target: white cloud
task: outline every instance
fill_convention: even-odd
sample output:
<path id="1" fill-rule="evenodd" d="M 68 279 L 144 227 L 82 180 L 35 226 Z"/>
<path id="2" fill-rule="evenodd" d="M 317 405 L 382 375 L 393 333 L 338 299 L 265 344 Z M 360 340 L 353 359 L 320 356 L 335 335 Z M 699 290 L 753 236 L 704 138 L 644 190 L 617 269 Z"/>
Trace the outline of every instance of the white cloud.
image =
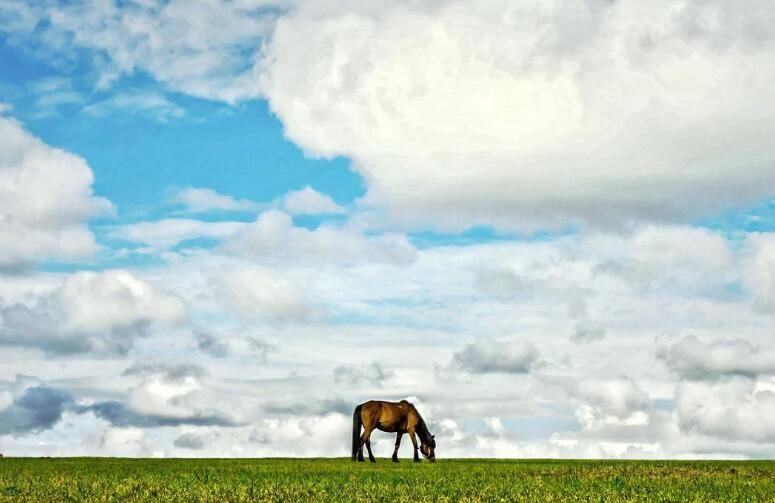
<path id="1" fill-rule="evenodd" d="M 278 19 L 263 58 L 262 88 L 290 138 L 314 156 L 348 156 L 367 181 L 373 203 L 386 203 L 397 217 L 462 227 L 478 222 L 520 228 L 581 222 L 621 225 L 631 220 L 668 221 L 687 219 L 774 194 L 775 166 L 770 139 L 775 133 L 775 94 L 770 89 L 775 73 L 775 48 L 765 36 L 770 4 L 765 0 L 750 0 L 734 5 L 718 0 L 701 4 L 662 0 L 645 5 L 635 0 L 611 2 L 517 2 L 499 1 L 413 3 L 409 2 L 308 2 Z"/>
<path id="2" fill-rule="evenodd" d="M 99 86 L 105 87 L 120 76 L 138 71 L 145 71 L 170 88 L 196 96 L 233 102 L 237 100 L 257 97 L 259 93 L 257 79 L 250 68 L 263 40 L 279 10 L 273 6 L 287 2 L 239 1 L 225 4 L 200 1 L 177 0 L 169 2 L 155 1 L 118 4 L 96 0 L 85 0 L 55 7 L 45 6 L 28 6 L 24 9 L 0 10 L 0 18 L 13 40 L 26 36 L 35 36 L 38 41 L 61 53 L 67 54 L 75 49 L 86 49 L 98 54 Z M 37 25 L 39 31 L 31 35 Z"/>
<path id="3" fill-rule="evenodd" d="M 282 206 L 285 210 L 292 215 L 308 215 L 331 214 L 339 214 L 346 213 L 345 209 L 334 202 L 330 196 L 322 194 L 309 186 L 297 191 L 292 191 L 286 194 L 283 199 Z"/>
<path id="4" fill-rule="evenodd" d="M 585 324 L 577 324 L 571 336 L 572 341 L 580 343 L 585 343 L 603 339 L 606 335 L 605 331 L 602 327 Z"/>
<path id="5" fill-rule="evenodd" d="M 775 374 L 775 351 L 763 349 L 743 339 L 717 339 L 707 343 L 702 343 L 696 336 L 688 336 L 675 343 L 658 346 L 657 357 L 665 362 L 668 367 L 682 377 L 690 379 L 715 379 L 726 376 L 735 375 L 754 377 L 761 374 Z"/>
<path id="6" fill-rule="evenodd" d="M 751 294 L 754 307 L 758 312 L 775 314 L 775 233 L 756 233 L 748 236 L 746 243 L 749 253 L 744 259 L 742 275 L 744 285 Z"/>
<path id="7" fill-rule="evenodd" d="M 775 392 L 767 389 L 757 389 L 754 381 L 744 378 L 734 378 L 729 380 L 714 382 L 690 382 L 682 383 L 677 387 L 675 397 L 675 407 L 679 423 L 683 431 L 730 440 L 744 440 L 758 442 L 775 443 L 775 424 L 772 420 L 775 410 Z"/>
<path id="8" fill-rule="evenodd" d="M 113 237 L 151 246 L 153 251 L 169 249 L 182 242 L 197 238 L 207 238 L 219 240 L 236 234 L 238 230 L 247 224 L 240 222 L 207 222 L 191 219 L 170 218 L 156 221 L 147 221 L 124 225 L 115 229 L 112 233 Z"/>
<path id="9" fill-rule="evenodd" d="M 365 259 L 375 262 L 408 263 L 415 259 L 416 251 L 404 235 L 385 234 L 371 238 L 364 236 L 360 230 L 324 224 L 313 230 L 294 226 L 292 219 L 288 214 L 277 210 L 270 210 L 260 214 L 255 221 L 244 227 L 235 235 L 223 243 L 223 250 L 248 258 L 266 261 L 289 260 L 318 262 L 331 261 L 343 263 Z"/>
<path id="10" fill-rule="evenodd" d="M 95 102 L 83 107 L 82 111 L 87 114 L 98 117 L 104 117 L 120 111 L 136 114 L 148 115 L 162 122 L 175 118 L 179 118 L 185 116 L 185 110 L 168 99 L 162 94 L 155 92 L 135 92 L 121 94 Z"/>
<path id="11" fill-rule="evenodd" d="M 24 130 L 18 122 L 10 118 L 0 117 L 0 270 L 21 268 L 45 259 L 70 260 L 85 258 L 95 251 L 94 237 L 84 222 L 89 218 L 109 210 L 111 206 L 107 200 L 94 196 L 92 192 L 93 173 L 82 158 L 59 149 L 50 147 Z"/>
<path id="12" fill-rule="evenodd" d="M 335 382 L 340 383 L 340 382 L 357 385 L 363 382 L 368 382 L 378 387 L 382 386 L 384 381 L 390 380 L 395 374 L 392 370 L 385 369 L 379 362 L 375 361 L 369 365 L 360 367 L 346 366 L 340 366 L 334 369 L 334 378 Z"/>
<path id="13" fill-rule="evenodd" d="M 617 424 L 643 421 L 647 418 L 644 413 L 648 411 L 650 404 L 649 396 L 633 379 L 626 377 L 621 377 L 616 379 L 594 380 L 588 380 L 566 383 L 567 388 L 572 397 L 580 402 L 575 414 L 587 429 L 599 429 L 605 424 Z"/>
<path id="14" fill-rule="evenodd" d="M 473 343 L 467 345 L 460 351 L 455 353 L 449 367 L 475 373 L 494 373 L 498 372 L 519 374 L 529 372 L 537 364 L 539 356 L 538 349 L 531 342 L 522 342 L 511 344 L 496 340 L 478 340 Z"/>
<path id="15" fill-rule="evenodd" d="M 174 326 L 186 317 L 186 307 L 177 296 L 163 292 L 126 271 L 111 270 L 99 273 L 87 272 L 77 272 L 67 277 L 60 287 L 29 302 L 0 306 L 0 343 L 6 346 L 38 348 L 48 353 L 57 354 L 84 352 L 100 354 L 124 353 L 131 349 L 136 339 L 147 335 L 152 328 Z"/>
<path id="16" fill-rule="evenodd" d="M 257 211 L 261 206 L 253 201 L 245 199 L 238 200 L 230 196 L 219 193 L 211 189 L 203 188 L 187 187 L 174 191 L 171 200 L 184 205 L 191 211 L 195 212 L 220 211 Z"/>
<path id="17" fill-rule="evenodd" d="M 252 265 L 246 265 L 238 269 L 225 270 L 215 278 L 217 296 L 222 303 L 243 318 L 252 319 L 263 319 L 273 322 L 304 321 L 312 318 L 314 314 L 314 309 L 305 298 L 302 290 L 291 283 L 280 274 L 270 269 Z"/>

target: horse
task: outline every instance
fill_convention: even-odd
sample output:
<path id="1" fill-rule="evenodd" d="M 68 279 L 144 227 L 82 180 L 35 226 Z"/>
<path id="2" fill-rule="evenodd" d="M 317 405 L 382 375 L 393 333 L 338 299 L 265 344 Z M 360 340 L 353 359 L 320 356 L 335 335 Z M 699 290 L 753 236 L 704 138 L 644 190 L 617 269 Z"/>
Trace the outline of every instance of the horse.
<path id="1" fill-rule="evenodd" d="M 353 412 L 352 461 L 364 462 L 363 445 L 367 447 L 369 459 L 372 463 L 376 462 L 371 449 L 370 442 L 371 433 L 376 429 L 387 432 L 396 432 L 395 448 L 392 457 L 392 462 L 399 462 L 398 451 L 403 434 L 408 433 L 414 447 L 414 462 L 421 462 L 418 449 L 430 463 L 435 462 L 435 436 L 430 433 L 422 417 L 412 403 L 402 399 L 399 403 L 382 401 L 369 401 L 357 406 Z M 416 435 L 422 444 L 418 447 Z M 363 434 L 360 433 L 363 426 Z"/>

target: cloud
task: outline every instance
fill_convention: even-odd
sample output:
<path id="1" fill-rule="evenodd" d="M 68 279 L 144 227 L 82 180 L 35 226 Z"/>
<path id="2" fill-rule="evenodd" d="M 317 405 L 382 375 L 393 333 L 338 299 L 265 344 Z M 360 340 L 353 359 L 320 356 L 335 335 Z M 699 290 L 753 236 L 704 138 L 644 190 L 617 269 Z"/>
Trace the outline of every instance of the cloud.
<path id="1" fill-rule="evenodd" d="M 341 398 L 333 399 L 314 399 L 298 402 L 287 402 L 275 401 L 267 403 L 263 406 L 263 410 L 267 413 L 273 415 L 289 415 L 293 416 L 308 415 L 326 415 L 332 413 L 337 413 L 345 415 L 351 414 L 355 406 L 352 402 L 349 402 Z"/>
<path id="2" fill-rule="evenodd" d="M 62 150 L 50 147 L 26 131 L 15 120 L 0 116 L 0 271 L 13 271 L 28 267 L 41 260 L 76 260 L 90 256 L 96 249 L 93 235 L 85 224 L 88 219 L 111 210 L 111 204 L 105 199 L 94 196 L 92 192 L 93 173 L 82 158 Z"/>
<path id="3" fill-rule="evenodd" d="M 283 209 L 292 215 L 309 215 L 332 214 L 341 214 L 346 213 L 345 209 L 334 202 L 331 197 L 320 193 L 309 186 L 307 186 L 301 190 L 288 192 L 283 198 L 282 205 Z"/>
<path id="4" fill-rule="evenodd" d="M 675 389 L 675 411 L 682 431 L 723 439 L 727 441 L 734 440 L 775 443 L 775 425 L 772 420 L 775 409 L 775 392 L 770 389 L 758 389 L 752 380 L 738 377 L 727 380 L 714 382 L 683 382 Z"/>
<path id="5" fill-rule="evenodd" d="M 235 426 L 241 423 L 230 412 L 236 412 L 234 407 L 223 394 L 209 386 L 213 382 L 203 367 L 193 364 L 157 361 L 153 362 L 138 362 L 125 370 L 124 375 L 135 379 L 136 384 L 129 388 L 128 399 L 124 402 L 111 401 L 101 402 L 85 407 L 83 411 L 89 411 L 117 426 L 131 426 L 144 428 L 162 426 L 194 425 L 199 426 Z"/>
<path id="6" fill-rule="evenodd" d="M 145 377 L 158 375 L 170 380 L 179 380 L 191 377 L 199 378 L 208 374 L 203 367 L 193 364 L 171 364 L 159 362 L 153 363 L 137 363 L 125 369 L 122 375 L 127 376 L 138 376 Z"/>
<path id="7" fill-rule="evenodd" d="M 117 401 L 106 401 L 85 406 L 81 406 L 77 409 L 80 413 L 91 412 L 97 417 L 106 421 L 115 426 L 122 427 L 152 428 L 157 427 L 171 427 L 184 425 L 207 426 L 232 426 L 236 424 L 229 418 L 222 414 L 214 412 L 210 413 L 200 413 L 189 415 L 170 415 L 139 412 L 130 408 L 124 403 Z"/>
<path id="8" fill-rule="evenodd" d="M 367 237 L 358 229 L 328 225 L 321 225 L 313 230 L 294 226 L 291 216 L 279 210 L 271 210 L 259 214 L 255 221 L 241 228 L 238 233 L 224 241 L 222 249 L 226 252 L 250 259 L 264 261 L 291 260 L 318 263 L 323 261 L 339 263 L 346 263 L 367 259 L 372 262 L 409 263 L 415 259 L 416 251 L 405 235 L 385 234 L 373 237 Z"/>
<path id="9" fill-rule="evenodd" d="M 661 360 L 674 372 L 683 378 L 696 380 L 715 379 L 726 376 L 743 376 L 754 377 L 764 374 L 775 374 L 775 351 L 763 349 L 743 339 L 718 339 L 708 342 L 702 342 L 695 336 L 688 336 L 673 344 L 663 344 L 658 347 L 656 355 Z"/>
<path id="10" fill-rule="evenodd" d="M 645 225 L 635 229 L 630 235 L 618 236 L 601 234 L 591 237 L 588 245 L 599 261 L 593 269 L 596 274 L 620 277 L 639 290 L 665 291 L 695 295 L 700 292 L 722 294 L 728 285 L 737 280 L 733 257 L 728 242 L 720 233 L 707 229 L 684 226 L 667 226 Z"/>
<path id="11" fill-rule="evenodd" d="M 590 342 L 602 339 L 605 337 L 606 333 L 604 329 L 598 326 L 583 324 L 577 324 L 570 338 L 573 342 L 583 343 Z"/>
<path id="12" fill-rule="evenodd" d="M 566 390 L 580 405 L 576 412 L 577 418 L 588 428 L 594 429 L 599 428 L 606 423 L 620 424 L 630 419 L 638 421 L 646 417 L 633 417 L 638 413 L 645 413 L 651 408 L 651 402 L 649 396 L 634 380 L 628 377 L 619 377 L 619 378 L 596 380 L 589 379 L 578 382 L 569 382 L 565 383 Z"/>
<path id="13" fill-rule="evenodd" d="M 238 2 L 223 4 L 177 0 L 166 2 L 157 1 L 117 4 L 95 0 L 85 0 L 56 6 L 37 5 L 0 10 L 0 25 L 16 44 L 33 35 L 38 42 L 61 57 L 70 57 L 74 51 L 85 49 L 92 52 L 99 75 L 97 86 L 104 88 L 120 77 L 139 71 L 147 73 L 169 88 L 195 96 L 232 102 L 259 96 L 259 91 L 250 60 L 256 57 L 264 37 L 279 12 L 273 5 L 279 2 Z"/>
<path id="14" fill-rule="evenodd" d="M 198 331 L 195 333 L 195 337 L 197 344 L 197 348 L 215 358 L 223 358 L 227 356 L 231 353 L 231 348 L 229 344 L 210 333 Z"/>
<path id="15" fill-rule="evenodd" d="M 205 447 L 205 443 L 201 436 L 200 436 L 195 433 L 187 432 L 189 433 L 184 433 L 179 436 L 174 440 L 173 445 L 180 448 L 187 449 L 197 450 L 201 450 Z"/>
<path id="16" fill-rule="evenodd" d="M 384 369 L 382 365 L 375 361 L 370 364 L 362 367 L 344 366 L 336 367 L 333 372 L 334 381 L 338 383 L 344 383 L 357 385 L 363 382 L 370 383 L 375 386 L 381 387 L 385 381 L 389 380 L 395 376 L 394 372 L 390 370 Z"/>
<path id="17" fill-rule="evenodd" d="M 211 189 L 203 188 L 187 187 L 173 191 L 171 201 L 185 205 L 189 211 L 196 212 L 221 211 L 256 211 L 260 208 L 259 204 L 253 201 L 245 199 L 239 200 L 227 195 L 221 194 Z"/>
<path id="18" fill-rule="evenodd" d="M 124 354 L 132 348 L 136 339 L 146 336 L 153 328 L 174 326 L 186 318 L 186 307 L 177 296 L 159 291 L 155 287 L 126 271 L 118 270 L 110 270 L 99 273 L 83 272 L 72 273 L 56 290 L 39 296 L 33 303 L 19 303 L 0 307 L 0 345 L 41 349 L 48 354 L 89 353 L 97 355 Z"/>
<path id="19" fill-rule="evenodd" d="M 103 117 L 120 112 L 145 115 L 152 117 L 161 122 L 165 122 L 171 119 L 179 118 L 185 116 L 185 110 L 168 99 L 163 94 L 155 92 L 134 92 L 121 94 L 99 101 L 90 104 L 82 108 L 83 113 L 97 117 Z"/>
<path id="20" fill-rule="evenodd" d="M 302 322 L 312 319 L 314 312 L 314 308 L 305 297 L 303 291 L 285 278 L 281 274 L 270 269 L 253 265 L 247 265 L 238 269 L 226 270 L 214 280 L 219 301 L 233 312 L 246 319 L 262 319 L 272 322 Z"/>
<path id="21" fill-rule="evenodd" d="M 67 392 L 44 386 L 28 387 L 20 396 L 15 398 L 10 406 L 0 411 L 0 435 L 8 434 L 19 435 L 39 432 L 50 428 L 60 420 L 63 413 L 72 402 L 72 398 Z"/>
<path id="22" fill-rule="evenodd" d="M 759 312 L 767 314 L 775 314 L 775 233 L 753 233 L 746 238 L 747 254 L 744 258 L 742 277 L 744 286 L 751 294 L 754 308 Z"/>
<path id="23" fill-rule="evenodd" d="M 315 157 L 350 157 L 356 170 L 366 179 L 372 204 L 386 204 L 395 216 L 416 223 L 436 223 L 454 228 L 486 223 L 506 228 L 564 227 L 570 223 L 622 226 L 634 221 L 684 221 L 773 195 L 775 164 L 770 139 L 775 132 L 775 96 L 769 86 L 775 75 L 774 48 L 765 34 L 771 8 L 766 0 L 749 0 L 735 7 L 721 0 L 702 3 L 661 1 L 645 6 L 636 0 L 609 2 L 522 2 L 481 0 L 472 2 L 306 2 L 278 19 L 262 55 L 261 87 L 291 140 Z"/>
<path id="24" fill-rule="evenodd" d="M 538 363 L 539 353 L 536 347 L 531 342 L 508 343 L 496 340 L 479 340 L 467 345 L 461 351 L 454 353 L 449 367 L 477 374 L 496 373 L 525 374 L 529 372 Z"/>
<path id="25" fill-rule="evenodd" d="M 151 251 L 157 251 L 170 249 L 186 241 L 201 238 L 220 240 L 234 235 L 247 224 L 240 222 L 227 221 L 217 222 L 208 222 L 192 219 L 170 218 L 156 221 L 147 221 L 130 224 L 119 227 L 111 232 L 112 237 L 132 242 L 145 244 L 151 247 Z"/>

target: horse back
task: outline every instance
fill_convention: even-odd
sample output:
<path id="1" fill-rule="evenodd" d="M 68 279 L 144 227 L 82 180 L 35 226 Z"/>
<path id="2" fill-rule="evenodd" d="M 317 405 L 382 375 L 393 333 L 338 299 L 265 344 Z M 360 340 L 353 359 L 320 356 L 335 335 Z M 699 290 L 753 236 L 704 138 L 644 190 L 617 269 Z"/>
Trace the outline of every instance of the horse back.
<path id="1" fill-rule="evenodd" d="M 410 402 L 403 400 L 399 402 L 371 401 L 367 402 L 362 405 L 362 415 L 369 417 L 364 417 L 364 423 L 369 422 L 373 422 L 373 426 L 383 431 L 390 432 L 406 432 L 408 429 L 416 424 L 416 413 L 414 413 L 414 408 Z"/>

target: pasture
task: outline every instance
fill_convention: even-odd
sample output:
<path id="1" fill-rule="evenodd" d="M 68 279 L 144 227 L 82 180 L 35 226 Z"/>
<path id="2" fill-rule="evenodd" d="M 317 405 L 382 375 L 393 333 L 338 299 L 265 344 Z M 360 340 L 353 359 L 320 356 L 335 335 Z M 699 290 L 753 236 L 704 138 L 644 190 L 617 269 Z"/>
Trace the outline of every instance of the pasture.
<path id="1" fill-rule="evenodd" d="M 424 462 L 419 465 L 403 459 L 399 465 L 382 458 L 377 464 L 351 462 L 347 459 L 166 459 L 66 458 L 43 459 L 23 458 L 2 458 L 0 462 L 0 501 L 250 501 L 650 501 L 695 502 L 764 501 L 775 502 L 775 462 L 655 461 L 489 460 L 440 460 L 434 464 Z"/>

